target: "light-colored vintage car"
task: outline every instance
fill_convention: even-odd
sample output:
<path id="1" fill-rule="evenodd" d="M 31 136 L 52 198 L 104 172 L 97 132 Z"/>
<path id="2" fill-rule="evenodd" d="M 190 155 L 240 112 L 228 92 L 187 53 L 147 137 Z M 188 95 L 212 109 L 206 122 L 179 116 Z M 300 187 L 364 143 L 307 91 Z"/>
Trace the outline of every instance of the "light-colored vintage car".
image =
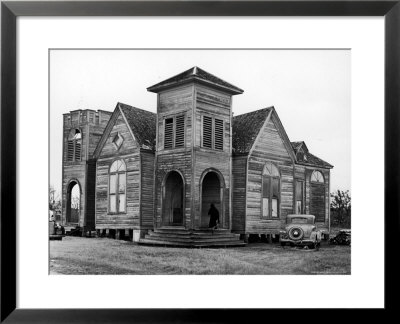
<path id="1" fill-rule="evenodd" d="M 316 228 L 315 223 L 315 216 L 311 215 L 297 214 L 291 214 L 287 216 L 287 220 L 285 230 L 281 230 L 279 238 L 280 239 L 280 243 L 283 247 L 287 244 L 299 246 L 307 246 L 310 248 L 318 248 L 320 244 L 322 235 L 321 231 Z"/>

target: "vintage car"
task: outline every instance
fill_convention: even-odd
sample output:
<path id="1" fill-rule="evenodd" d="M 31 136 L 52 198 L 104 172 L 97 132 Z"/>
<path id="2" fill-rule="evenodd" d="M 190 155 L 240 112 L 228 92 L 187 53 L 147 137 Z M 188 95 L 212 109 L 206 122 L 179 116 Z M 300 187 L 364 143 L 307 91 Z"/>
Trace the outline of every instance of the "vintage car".
<path id="1" fill-rule="evenodd" d="M 315 216 L 311 215 L 297 214 L 291 214 L 287 216 L 287 220 L 285 230 L 281 230 L 279 238 L 281 246 L 285 246 L 287 244 L 299 246 L 306 246 L 310 248 L 318 248 L 320 244 L 322 235 L 321 231 L 318 230 L 315 225 Z"/>
<path id="2" fill-rule="evenodd" d="M 344 245 L 351 245 L 351 230 L 349 229 L 341 229 L 336 236 L 332 238 L 329 240 L 329 244 Z"/>

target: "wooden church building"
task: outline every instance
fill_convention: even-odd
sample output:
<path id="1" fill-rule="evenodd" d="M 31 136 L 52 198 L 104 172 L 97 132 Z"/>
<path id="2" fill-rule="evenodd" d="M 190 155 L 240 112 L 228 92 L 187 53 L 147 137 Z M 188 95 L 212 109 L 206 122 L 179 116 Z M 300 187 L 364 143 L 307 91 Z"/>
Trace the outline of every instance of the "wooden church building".
<path id="1" fill-rule="evenodd" d="M 287 214 L 315 214 L 318 227 L 329 234 L 329 189 L 331 165 L 310 153 L 304 142 L 291 142 L 273 106 L 233 117 L 232 108 L 232 96 L 244 93 L 241 89 L 197 67 L 193 68 L 150 87 L 146 90 L 157 94 L 157 114 L 118 102 L 113 112 L 86 110 L 76 110 L 64 115 L 63 164 L 63 206 L 62 217 L 64 225 L 79 228 L 84 232 L 96 230 L 98 234 L 120 238 L 124 237 L 141 243 L 170 245 L 240 245 L 249 234 L 277 235 L 285 225 Z M 213 231 L 208 230 L 209 218 L 208 211 L 212 202 L 218 210 L 220 217 L 219 230 Z"/>

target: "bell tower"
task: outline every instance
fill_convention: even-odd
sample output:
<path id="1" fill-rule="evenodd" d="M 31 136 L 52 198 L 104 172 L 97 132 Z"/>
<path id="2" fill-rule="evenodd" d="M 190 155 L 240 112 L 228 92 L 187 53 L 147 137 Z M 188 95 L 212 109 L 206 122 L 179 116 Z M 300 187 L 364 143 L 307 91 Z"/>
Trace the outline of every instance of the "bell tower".
<path id="1" fill-rule="evenodd" d="M 101 110 L 96 111 L 88 109 L 84 110 L 75 110 L 63 115 L 63 148 L 62 171 L 62 223 L 67 226 L 94 229 L 95 221 L 94 201 L 96 164 L 92 159 L 92 155 L 105 128 L 112 113 L 107 111 Z"/>
<path id="2" fill-rule="evenodd" d="M 187 229 L 196 229 L 208 227 L 208 209 L 212 202 L 220 212 L 220 224 L 225 228 L 231 228 L 230 214 L 231 161 L 232 149 L 231 139 L 232 101 L 232 96 L 243 93 L 241 89 L 197 67 L 194 67 L 148 88 L 148 91 L 157 93 L 157 133 L 156 156 L 156 215 L 155 223 L 157 227 L 174 225 L 183 227 Z"/>

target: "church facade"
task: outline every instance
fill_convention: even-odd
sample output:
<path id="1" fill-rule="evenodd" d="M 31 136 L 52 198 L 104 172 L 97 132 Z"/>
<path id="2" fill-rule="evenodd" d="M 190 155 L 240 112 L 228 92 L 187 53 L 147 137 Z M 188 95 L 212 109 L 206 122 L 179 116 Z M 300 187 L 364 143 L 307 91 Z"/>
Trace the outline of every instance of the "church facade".
<path id="1" fill-rule="evenodd" d="M 208 228 L 210 204 L 214 204 L 220 215 L 220 227 L 228 232 L 245 235 L 254 234 L 277 235 L 285 225 L 287 214 L 314 214 L 318 227 L 329 234 L 329 202 L 330 164 L 311 154 L 304 142 L 291 142 L 273 106 L 233 117 L 232 108 L 232 97 L 244 93 L 241 89 L 197 67 L 194 67 L 146 89 L 157 95 L 157 114 L 118 102 L 113 112 L 86 110 L 76 110 L 64 115 L 63 164 L 63 206 L 62 217 L 64 225 L 81 227 L 86 231 L 96 230 L 100 234 L 119 238 L 123 236 L 135 241 L 145 240 L 149 232 L 166 228 L 170 231 L 191 232 Z"/>

